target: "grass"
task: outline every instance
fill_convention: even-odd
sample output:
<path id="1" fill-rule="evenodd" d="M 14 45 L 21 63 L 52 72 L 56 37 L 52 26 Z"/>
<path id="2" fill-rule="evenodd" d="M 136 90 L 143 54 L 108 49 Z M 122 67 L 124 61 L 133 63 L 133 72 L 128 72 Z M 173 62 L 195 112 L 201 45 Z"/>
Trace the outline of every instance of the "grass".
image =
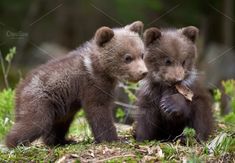
<path id="1" fill-rule="evenodd" d="M 84 118 L 79 117 L 72 124 L 68 137 L 72 138 L 78 141 L 78 143 L 74 145 L 69 145 L 61 147 L 49 148 L 40 143 L 27 147 L 21 147 L 11 150 L 8 149 L 2 145 L 0 148 L 0 162 L 10 162 L 8 161 L 16 162 L 20 161 L 25 162 L 33 161 L 38 162 L 52 162 L 57 161 L 66 162 L 70 161 L 79 162 L 92 162 L 96 161 L 107 162 L 136 162 L 140 161 L 147 162 L 153 162 L 157 161 L 164 162 L 181 162 L 185 161 L 194 163 L 195 162 L 235 162 L 235 145 L 234 124 L 226 124 L 222 122 L 218 123 L 216 132 L 207 143 L 201 144 L 195 142 L 191 143 L 187 146 L 180 145 L 179 142 L 171 143 L 167 142 L 165 143 L 161 143 L 157 141 L 153 141 L 141 143 L 137 143 L 131 136 L 131 128 L 123 131 L 119 125 L 119 128 L 118 134 L 126 141 L 114 143 L 110 143 L 94 144 L 87 122 Z"/>

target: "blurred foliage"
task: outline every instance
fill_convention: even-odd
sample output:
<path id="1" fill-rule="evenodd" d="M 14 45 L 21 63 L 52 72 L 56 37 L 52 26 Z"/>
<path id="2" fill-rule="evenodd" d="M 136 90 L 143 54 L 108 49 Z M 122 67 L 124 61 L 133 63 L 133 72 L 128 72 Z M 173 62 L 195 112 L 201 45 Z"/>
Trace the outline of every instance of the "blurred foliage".
<path id="1" fill-rule="evenodd" d="M 13 123 L 13 117 L 14 99 L 14 91 L 12 89 L 8 89 L 6 90 L 2 90 L 4 91 L 0 92 L 0 140 L 2 140 L 5 135 L 10 128 Z"/>
<path id="2" fill-rule="evenodd" d="M 8 87 L 9 89 L 9 83 L 8 76 L 12 65 L 12 61 L 14 56 L 16 53 L 16 47 L 12 47 L 14 48 L 9 49 L 9 51 L 6 56 L 5 58 L 5 62 L 1 53 L 1 50 L 0 53 L 0 62 L 3 75 L 4 81 L 7 89 Z M 7 64 L 4 63 L 7 62 Z"/>
<path id="3" fill-rule="evenodd" d="M 124 119 L 126 115 L 124 109 L 120 107 L 119 106 L 116 110 L 116 118 L 120 121 L 118 122 L 123 123 L 124 121 Z"/>
<path id="4" fill-rule="evenodd" d="M 183 134 L 186 138 L 186 145 L 189 146 L 193 144 L 194 142 L 195 144 L 195 139 L 194 139 L 196 134 L 195 130 L 193 128 L 189 128 L 187 127 L 183 130 Z"/>
<path id="5" fill-rule="evenodd" d="M 120 107 L 119 106 L 116 110 L 115 108 L 115 117 L 118 121 L 118 122 L 122 123 L 126 123 L 126 120 L 131 117 L 130 113 L 133 108 L 129 108 L 127 107 L 133 106 L 137 99 L 136 95 L 136 91 L 138 88 L 138 83 L 125 82 L 127 83 L 123 85 L 120 87 L 124 88 L 124 92 L 127 96 L 128 98 L 128 102 L 127 104 L 123 103 L 125 104 L 123 105 L 127 105 L 126 109 L 122 108 L 126 106 Z"/>
<path id="6" fill-rule="evenodd" d="M 129 100 L 131 104 L 135 104 L 134 103 L 137 99 L 136 95 L 134 94 L 137 92 L 135 92 L 138 88 L 138 83 L 130 83 L 129 81 L 128 85 L 124 88 L 125 93 L 128 95 Z"/>
<path id="7" fill-rule="evenodd" d="M 222 89 L 223 89 L 225 94 L 229 97 L 229 106 L 230 106 L 232 110 L 229 114 L 224 116 L 223 118 L 225 122 L 232 123 L 234 124 L 235 122 L 235 80 L 233 79 L 230 80 L 222 81 Z M 214 92 L 214 98 L 216 102 L 220 104 L 221 100 L 222 93 L 220 89 L 215 89 Z"/>
<path id="8" fill-rule="evenodd" d="M 14 48 L 11 48 L 5 58 L 6 61 L 10 64 L 13 58 L 16 53 L 16 47 L 12 47 Z"/>
<path id="9" fill-rule="evenodd" d="M 4 81 L 7 89 L 3 89 L 0 93 L 0 140 L 2 140 L 2 139 L 10 128 L 13 123 L 13 117 L 14 99 L 14 90 L 10 88 L 8 78 L 9 72 L 11 68 L 11 64 L 14 56 L 16 52 L 16 47 L 12 47 L 14 48 L 10 48 L 8 53 L 6 54 L 5 61 L 2 55 L 0 53 L 1 67 L 3 75 L 3 79 L 0 80 Z"/>
<path id="10" fill-rule="evenodd" d="M 221 98 L 221 91 L 218 89 L 214 89 L 213 91 L 213 95 L 214 99 L 216 102 L 220 102 Z"/>
<path id="11" fill-rule="evenodd" d="M 222 81 L 222 85 L 224 88 L 226 94 L 230 97 L 231 105 L 232 108 L 234 113 L 235 113 L 235 80 L 228 80 L 226 81 Z"/>
<path id="12" fill-rule="evenodd" d="M 200 1 L 194 0 L 190 1 L 168 0 L 112 0 L 114 1 L 106 0 L 102 1 L 96 0 L 67 0 L 69 1 L 53 0 L 49 1 L 43 0 L 37 0 L 33 1 L 27 0 L 23 0 L 19 1 L 15 0 L 0 0 L 0 47 L 2 52 L 5 56 L 9 48 L 13 46 L 17 46 L 17 54 L 14 63 L 15 69 L 21 69 L 24 75 L 25 70 L 46 61 L 40 61 L 46 54 L 42 55 L 42 45 L 52 43 L 58 45 L 67 50 L 73 49 L 83 42 L 88 40 L 93 36 L 94 32 L 98 27 L 103 26 L 117 27 L 122 26 L 134 21 L 139 20 L 143 21 L 145 25 L 145 29 L 152 26 L 163 27 L 181 27 L 190 25 L 194 25 L 200 28 L 203 34 L 201 43 L 209 44 L 210 41 L 222 43 L 224 33 L 222 23 L 224 16 L 217 11 L 223 12 L 223 8 L 224 2 L 217 0 Z M 11 86 L 15 85 L 17 73 L 13 72 L 8 76 L 11 78 L 10 83 Z M 2 82 L 0 88 L 3 88 Z M 90 21 L 91 19 L 96 21 Z"/>

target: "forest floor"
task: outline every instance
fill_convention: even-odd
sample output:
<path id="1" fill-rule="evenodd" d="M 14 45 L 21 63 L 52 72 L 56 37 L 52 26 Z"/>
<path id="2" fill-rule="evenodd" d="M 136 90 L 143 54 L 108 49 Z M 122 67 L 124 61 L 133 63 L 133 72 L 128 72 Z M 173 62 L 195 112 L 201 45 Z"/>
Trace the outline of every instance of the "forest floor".
<path id="1" fill-rule="evenodd" d="M 182 145 L 178 142 L 171 143 L 169 142 L 160 143 L 159 141 L 154 141 L 138 143 L 131 137 L 131 126 L 117 124 L 118 134 L 122 138 L 123 142 L 95 144 L 86 121 L 81 118 L 74 121 L 70 129 L 68 137 L 77 141 L 76 144 L 50 148 L 45 146 L 39 141 L 35 142 L 29 147 L 18 147 L 12 150 L 7 149 L 4 145 L 0 145 L 0 162 L 56 162 L 60 163 L 65 162 L 227 162 L 235 162 L 235 137 L 234 133 L 235 129 L 234 124 L 225 124 L 218 121 L 216 128 L 216 133 L 212 135 L 208 142 L 200 144 L 195 141 L 191 141 L 188 145 Z"/>

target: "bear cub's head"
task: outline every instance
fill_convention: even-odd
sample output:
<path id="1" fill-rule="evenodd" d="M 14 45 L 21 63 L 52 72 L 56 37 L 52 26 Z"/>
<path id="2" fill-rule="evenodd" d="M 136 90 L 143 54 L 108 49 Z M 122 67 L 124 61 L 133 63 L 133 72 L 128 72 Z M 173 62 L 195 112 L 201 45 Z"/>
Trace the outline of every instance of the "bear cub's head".
<path id="1" fill-rule="evenodd" d="M 159 82 L 170 86 L 175 84 L 179 82 L 182 82 L 189 86 L 193 82 L 195 78 L 196 71 L 194 68 L 195 62 L 197 55 L 197 49 L 195 43 L 196 39 L 198 35 L 199 31 L 196 27 L 192 26 L 188 26 L 181 29 L 170 29 L 166 30 L 166 29 L 161 30 L 157 28 L 153 27 L 148 29 L 144 32 L 144 42 L 146 49 L 145 55 L 144 56 L 144 60 L 149 71 L 149 74 L 154 82 Z"/>
<path id="2" fill-rule="evenodd" d="M 116 28 L 112 29 L 108 27 L 102 27 L 97 30 L 95 34 L 94 41 L 97 46 L 99 62 L 105 72 L 111 77 L 122 81 L 125 80 L 136 82 L 140 80 L 145 77 L 147 73 L 147 69 L 143 60 L 144 50 L 144 44 L 140 36 L 143 31 L 143 22 L 137 21 L 131 24 L 126 26 L 122 28 Z"/>

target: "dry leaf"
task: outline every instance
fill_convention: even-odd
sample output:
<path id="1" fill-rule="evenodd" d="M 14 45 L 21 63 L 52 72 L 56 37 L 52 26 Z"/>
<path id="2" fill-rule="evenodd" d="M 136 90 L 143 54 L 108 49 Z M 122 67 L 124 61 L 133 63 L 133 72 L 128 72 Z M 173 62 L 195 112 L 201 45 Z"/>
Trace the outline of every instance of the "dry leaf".
<path id="1" fill-rule="evenodd" d="M 228 127 L 224 124 L 219 123 L 218 126 L 223 129 L 226 129 Z"/>
<path id="2" fill-rule="evenodd" d="M 187 86 L 186 86 L 182 84 L 176 84 L 175 86 L 178 92 L 184 96 L 187 100 L 192 101 L 193 95 L 192 89 L 191 91 Z"/>
<path id="3" fill-rule="evenodd" d="M 157 146 L 156 149 L 157 153 L 156 151 L 156 156 L 158 156 L 158 158 L 164 158 L 164 154 L 161 148 L 159 147 L 161 146 Z"/>

